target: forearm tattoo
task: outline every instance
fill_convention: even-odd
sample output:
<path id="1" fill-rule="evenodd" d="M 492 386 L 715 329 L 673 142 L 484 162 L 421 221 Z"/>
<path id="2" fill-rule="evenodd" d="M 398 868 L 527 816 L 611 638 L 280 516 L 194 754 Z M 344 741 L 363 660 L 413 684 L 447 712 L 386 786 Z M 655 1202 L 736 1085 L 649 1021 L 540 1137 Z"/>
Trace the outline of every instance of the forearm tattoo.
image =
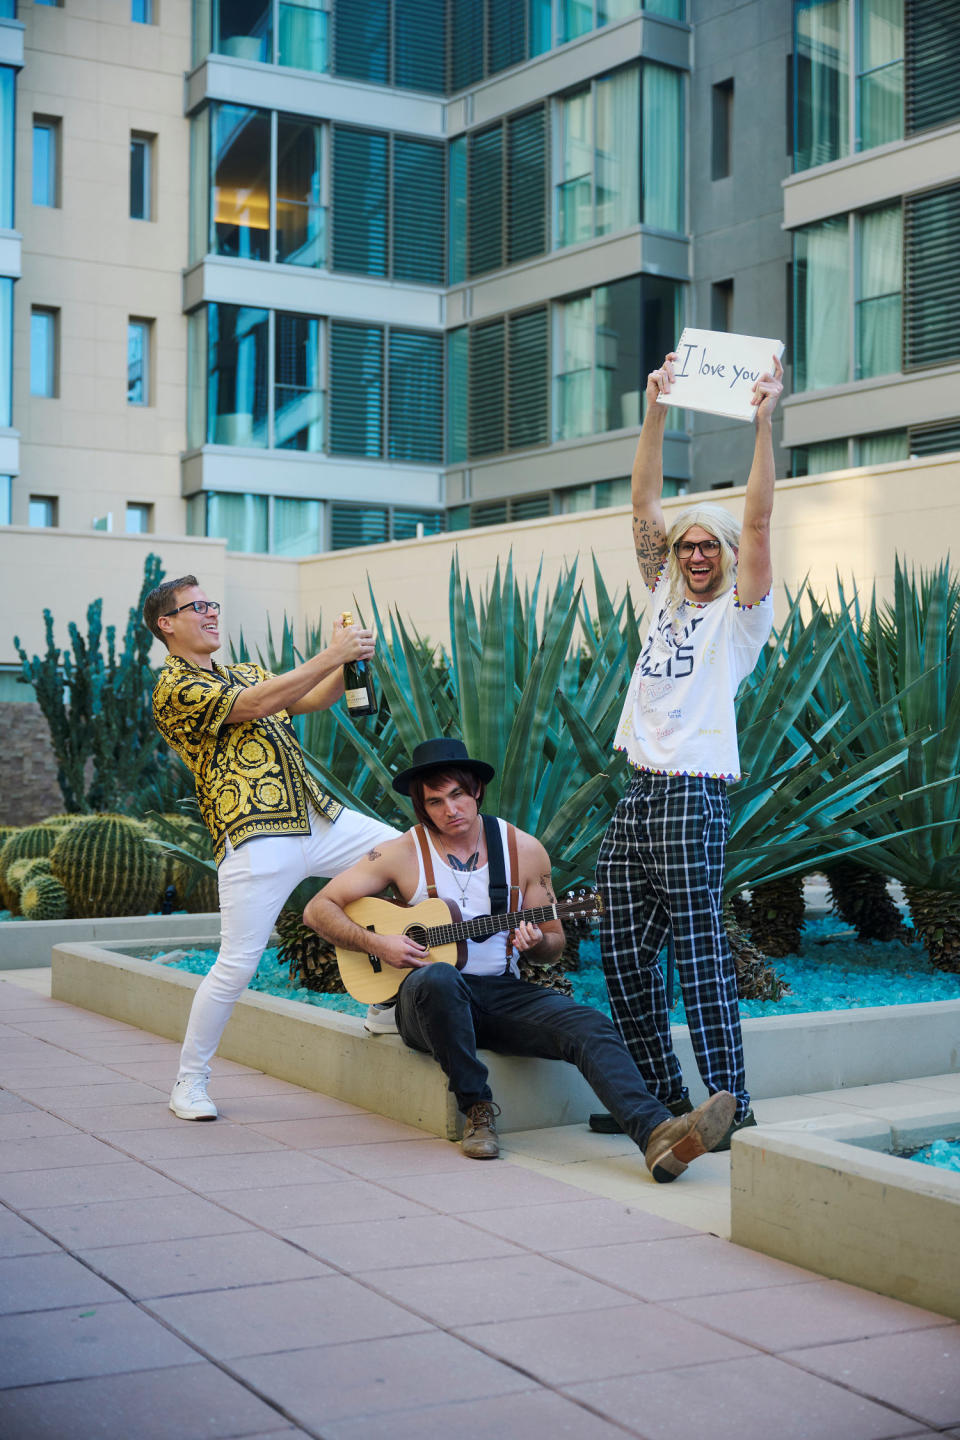
<path id="1" fill-rule="evenodd" d="M 644 518 L 635 516 L 633 520 L 634 542 L 638 563 L 645 579 L 652 583 L 667 554 L 666 538 L 662 529 Z"/>

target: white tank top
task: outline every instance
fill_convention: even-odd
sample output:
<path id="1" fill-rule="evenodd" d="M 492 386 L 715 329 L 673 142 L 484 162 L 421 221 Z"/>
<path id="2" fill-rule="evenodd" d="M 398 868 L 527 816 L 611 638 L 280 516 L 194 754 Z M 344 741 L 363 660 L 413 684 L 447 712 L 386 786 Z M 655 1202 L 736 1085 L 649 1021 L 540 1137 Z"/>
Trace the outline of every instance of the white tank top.
<path id="1" fill-rule="evenodd" d="M 491 913 L 489 891 L 489 863 L 469 872 L 453 871 L 439 853 L 429 831 L 424 826 L 432 856 L 436 889 L 439 898 L 458 907 L 464 920 Z M 467 960 L 462 972 L 474 975 L 502 975 L 507 964 L 505 931 L 481 941 L 467 940 Z M 417 887 L 409 902 L 412 906 L 427 898 L 427 884 L 419 845 L 415 845 L 419 873 Z M 507 885 L 513 885 L 507 841 L 506 821 L 498 819 L 502 841 Z M 510 961 L 510 974 L 519 975 L 515 954 Z"/>

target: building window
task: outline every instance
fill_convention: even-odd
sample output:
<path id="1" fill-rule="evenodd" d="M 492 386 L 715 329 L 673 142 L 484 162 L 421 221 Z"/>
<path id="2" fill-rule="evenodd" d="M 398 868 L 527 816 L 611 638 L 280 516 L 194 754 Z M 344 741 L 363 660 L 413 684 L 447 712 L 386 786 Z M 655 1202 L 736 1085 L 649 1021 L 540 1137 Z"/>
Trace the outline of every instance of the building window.
<path id="1" fill-rule="evenodd" d="M 733 315 L 734 285 L 732 278 L 712 283 L 710 297 L 710 328 L 715 331 L 734 333 Z"/>
<path id="2" fill-rule="evenodd" d="M 794 169 L 799 172 L 903 137 L 904 128 L 904 0 L 794 0 Z M 937 54 L 933 68 L 943 68 L 943 82 L 948 84 L 949 57 Z"/>
<path id="3" fill-rule="evenodd" d="M 554 243 L 558 248 L 643 223 L 650 227 L 675 232 L 683 229 L 683 147 L 682 74 L 678 71 L 650 63 L 627 67 L 593 81 L 590 87 L 557 101 L 557 168 L 554 210 Z"/>
<path id="4" fill-rule="evenodd" d="M 127 402 L 132 405 L 147 406 L 151 403 L 151 362 L 152 320 L 130 318 L 127 328 Z"/>
<path id="5" fill-rule="evenodd" d="M 153 528 L 153 505 L 149 503 L 127 502 L 125 512 L 125 532 L 129 534 L 143 534 L 150 533 Z"/>
<path id="6" fill-rule="evenodd" d="M 321 502 L 317 500 L 301 499 L 275 498 L 272 503 L 270 547 L 272 553 L 287 556 L 300 556 L 318 553 L 321 548 Z"/>
<path id="7" fill-rule="evenodd" d="M 193 496 L 188 502 L 188 533 L 226 539 L 227 550 L 277 554 L 290 557 L 318 554 L 324 546 L 323 524 L 325 510 L 329 518 L 329 549 L 342 549 L 438 533 L 445 528 L 445 512 L 389 505 L 354 504 L 261 495 L 210 492 Z"/>
<path id="8" fill-rule="evenodd" d="M 60 121 L 55 118 L 34 115 L 33 122 L 32 187 L 32 204 L 57 208 L 60 203 Z"/>
<path id="9" fill-rule="evenodd" d="M 58 522 L 58 497 L 30 495 L 29 500 L 28 523 L 31 527 L 48 528 L 56 527 Z"/>
<path id="10" fill-rule="evenodd" d="M 325 263 L 325 237 L 326 208 L 322 201 L 323 161 L 322 156 L 323 128 L 318 124 L 279 115 L 277 122 L 276 199 L 276 229 L 275 257 L 279 262 L 317 268 Z"/>
<path id="11" fill-rule="evenodd" d="M 325 0 L 280 0 L 279 7 L 278 43 L 277 64 L 317 72 L 326 72 L 329 67 L 329 17 Z"/>
<path id="12" fill-rule="evenodd" d="M 904 0 L 859 0 L 855 7 L 857 14 L 857 41 L 856 150 L 868 149 L 902 138 L 904 131 Z"/>
<path id="13" fill-rule="evenodd" d="M 952 186 L 906 197 L 904 204 L 905 224 L 904 362 L 907 369 L 952 362 L 960 358 L 960 254 L 956 242 L 960 220 L 960 185 Z"/>
<path id="14" fill-rule="evenodd" d="M 194 0 L 193 42 L 193 64 L 198 65 L 210 51 L 242 60 L 276 64 L 316 72 L 326 71 L 329 66 L 329 12 L 331 0 L 228 0 Z"/>
<path id="15" fill-rule="evenodd" d="M 712 117 L 711 178 L 715 180 L 731 175 L 733 126 L 734 80 L 731 78 L 712 86 Z"/>
<path id="16" fill-rule="evenodd" d="M 906 460 L 909 456 L 908 432 L 904 430 L 893 430 L 857 437 L 854 441 L 854 463 L 859 466 L 872 466 Z"/>
<path id="17" fill-rule="evenodd" d="M 325 127 L 314 122 L 233 105 L 217 104 L 193 118 L 191 136 L 191 257 L 194 262 L 208 252 L 231 257 L 317 267 L 326 263 L 326 205 L 324 195 L 324 159 Z"/>
<path id="18" fill-rule="evenodd" d="M 278 448 L 317 452 L 323 450 L 323 404 L 321 346 L 321 321 L 316 317 L 279 313 L 275 317 L 274 401 L 274 445 Z"/>
<path id="19" fill-rule="evenodd" d="M 631 477 L 619 477 L 619 478 L 570 487 L 558 493 L 555 498 L 555 513 L 576 513 L 622 505 L 630 503 L 631 497 Z M 664 493 L 672 493 L 665 488 Z"/>
<path id="20" fill-rule="evenodd" d="M 154 136 L 133 133 L 130 140 L 130 218 L 147 221 L 153 220 L 153 204 Z"/>
<path id="21" fill-rule="evenodd" d="M 554 305 L 554 387 L 553 434 L 556 441 L 638 425 L 642 422 L 644 378 L 659 356 L 671 349 L 679 329 L 679 287 L 672 282 L 649 276 L 634 276 Z"/>
<path id="22" fill-rule="evenodd" d="M 14 279 L 7 277 L 0 277 L 0 427 L 9 427 L 12 423 L 13 354 L 13 301 Z"/>
<path id="23" fill-rule="evenodd" d="M 227 551 L 268 552 L 268 497 L 264 495 L 215 493 L 207 494 L 206 531 L 207 536 L 225 539 Z"/>
<path id="24" fill-rule="evenodd" d="M 333 129 L 333 193 L 332 268 L 339 271 L 408 280 L 426 284 L 442 284 L 445 277 L 444 219 L 445 215 L 445 148 L 436 142 L 338 126 Z"/>
<path id="25" fill-rule="evenodd" d="M 206 443 L 262 448 L 268 445 L 268 311 L 256 308 L 222 304 L 211 304 L 207 306 L 208 322 L 207 426 Z"/>
<path id="26" fill-rule="evenodd" d="M 9 526 L 12 522 L 12 476 L 0 476 L 0 525 Z"/>
<path id="27" fill-rule="evenodd" d="M 32 396 L 55 397 L 58 393 L 58 330 L 58 310 L 36 307 L 31 312 L 30 391 Z"/>
<path id="28" fill-rule="evenodd" d="M 960 120 L 960 89 L 955 82 L 960 69 L 960 25 L 955 0 L 949 6 L 942 0 L 912 0 L 905 8 L 905 131 L 909 136 Z"/>
<path id="29" fill-rule="evenodd" d="M 270 260 L 270 116 L 268 112 L 232 105 L 218 105 L 213 108 L 212 140 L 211 249 L 216 254 L 255 260 Z"/>
<path id="30" fill-rule="evenodd" d="M 330 453 L 375 458 L 423 464 L 442 464 L 443 404 L 443 337 L 437 334 L 391 328 L 385 335 L 383 328 L 333 321 L 330 325 Z"/>
<path id="31" fill-rule="evenodd" d="M 12 229 L 14 220 L 15 150 L 16 128 L 15 101 L 15 70 L 8 66 L 0 66 L 0 229 Z"/>
<path id="32" fill-rule="evenodd" d="M 136 23 L 151 25 L 154 23 L 153 0 L 131 0 L 131 20 Z"/>
<path id="33" fill-rule="evenodd" d="M 896 373 L 901 369 L 902 210 L 897 204 L 857 215 L 837 217 L 796 231 L 794 237 L 794 325 L 795 351 L 794 382 L 798 392 L 845 384 L 851 380 Z"/>
<path id="34" fill-rule="evenodd" d="M 446 526 L 444 512 L 393 506 L 358 506 L 334 502 L 330 506 L 330 549 L 337 550 L 391 541 L 411 539 L 442 532 Z"/>

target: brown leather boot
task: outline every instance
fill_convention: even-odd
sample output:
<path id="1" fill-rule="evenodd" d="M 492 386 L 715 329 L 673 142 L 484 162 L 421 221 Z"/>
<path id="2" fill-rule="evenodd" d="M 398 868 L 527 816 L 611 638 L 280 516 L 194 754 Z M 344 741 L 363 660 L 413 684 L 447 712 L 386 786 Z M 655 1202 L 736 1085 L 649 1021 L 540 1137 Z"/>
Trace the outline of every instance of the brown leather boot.
<path id="1" fill-rule="evenodd" d="M 726 1135 L 736 1111 L 736 1098 L 726 1091 L 719 1091 L 689 1113 L 664 1122 L 655 1129 L 649 1138 L 645 1152 L 645 1161 L 655 1181 L 668 1184 L 683 1173 L 692 1160 L 715 1148 Z"/>
<path id="2" fill-rule="evenodd" d="M 492 1102 L 480 1101 L 470 1107 L 466 1112 L 466 1122 L 461 1142 L 461 1147 L 464 1154 L 470 1158 L 479 1159 L 491 1159 L 499 1157 L 499 1145 L 495 1121 L 501 1110 Z"/>

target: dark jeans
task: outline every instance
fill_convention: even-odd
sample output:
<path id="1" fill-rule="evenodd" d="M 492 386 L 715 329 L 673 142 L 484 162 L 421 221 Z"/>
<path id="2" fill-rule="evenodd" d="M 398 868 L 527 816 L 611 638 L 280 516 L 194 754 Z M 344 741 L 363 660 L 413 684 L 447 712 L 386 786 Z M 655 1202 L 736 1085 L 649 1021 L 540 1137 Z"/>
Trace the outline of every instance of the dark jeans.
<path id="1" fill-rule="evenodd" d="M 603 1104 L 629 1136 L 644 1150 L 650 1133 L 672 1115 L 649 1091 L 610 1018 L 592 1007 L 580 1005 L 557 992 L 507 976 L 466 976 L 449 964 L 439 963 L 415 971 L 401 985 L 396 1009 L 399 1033 L 407 1045 L 434 1056 L 448 1077 L 450 1089 L 463 1113 L 477 1102 L 492 1100 L 487 1069 L 477 1057 L 478 1046 L 504 1054 L 564 1060 L 576 1065 Z"/>

